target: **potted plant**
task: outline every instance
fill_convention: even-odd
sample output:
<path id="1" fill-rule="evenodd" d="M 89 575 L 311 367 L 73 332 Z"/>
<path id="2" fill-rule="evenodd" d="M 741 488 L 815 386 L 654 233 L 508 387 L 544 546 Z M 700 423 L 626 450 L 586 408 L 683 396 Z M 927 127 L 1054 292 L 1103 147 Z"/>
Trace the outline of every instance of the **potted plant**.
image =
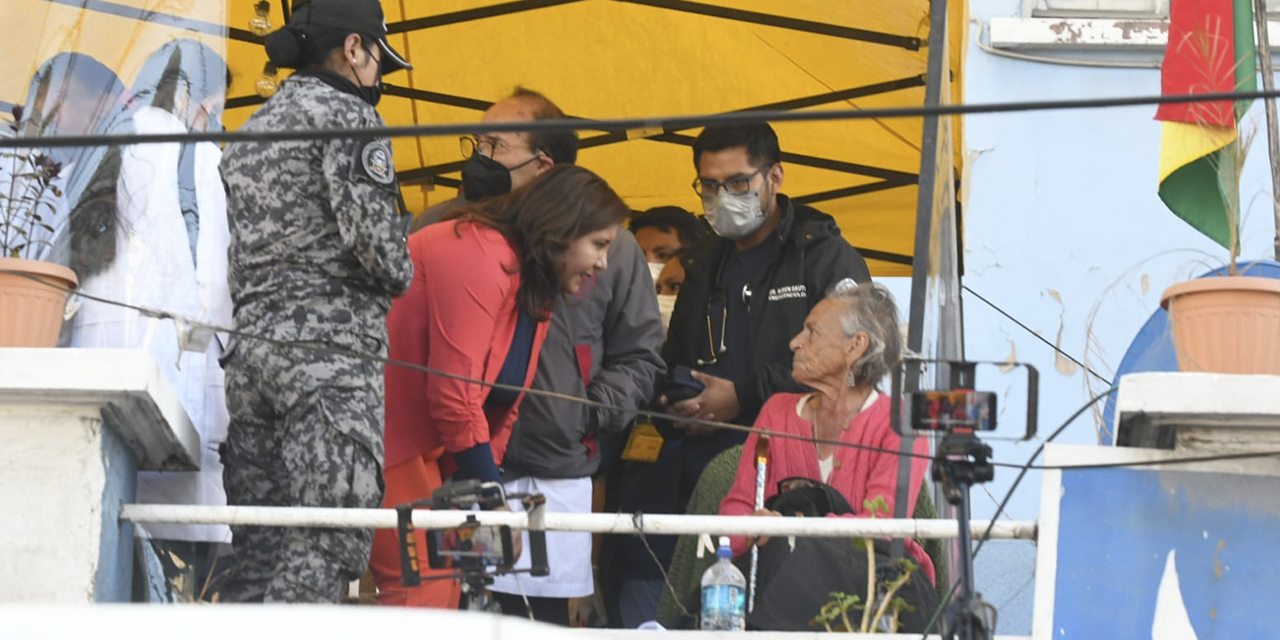
<path id="1" fill-rule="evenodd" d="M 75 273 L 67 267 L 38 259 L 49 247 L 49 236 L 54 230 L 50 223 L 57 211 L 62 193 L 58 185 L 63 167 L 50 156 L 38 149 L 13 149 L 0 152 L 0 347 L 55 347 L 61 327 L 68 290 L 78 285 Z M 18 136 L 20 127 L 35 126 L 38 132 L 38 123 L 23 122 L 21 106 L 13 108 L 13 122 L 9 125 L 10 135 Z"/>
<path id="2" fill-rule="evenodd" d="M 1161 295 L 1161 305 L 1168 311 L 1173 343 L 1181 371 L 1280 375 L 1280 279 L 1247 275 L 1238 269 L 1238 260 L 1240 251 L 1239 224 L 1238 169 L 1242 166 L 1250 135 L 1243 140 L 1236 140 L 1225 150 L 1230 157 L 1220 165 L 1234 164 L 1234 169 L 1219 168 L 1219 173 L 1234 181 L 1235 189 L 1223 191 L 1230 195 L 1225 207 L 1230 229 L 1228 248 L 1229 257 L 1224 275 L 1199 278 L 1173 284 Z"/>
<path id="3" fill-rule="evenodd" d="M 1226 275 L 1176 283 L 1162 294 L 1162 305 L 1168 312 L 1173 341 L 1181 370 L 1252 374 L 1280 374 L 1280 280 L 1242 275 L 1236 266 L 1240 251 L 1240 181 L 1246 155 L 1253 136 L 1238 125 L 1250 104 L 1243 100 L 1161 104 L 1155 118 L 1163 120 L 1159 195 L 1171 211 L 1229 251 Z M 1256 90 L 1257 69 L 1252 3 L 1244 1 L 1203 3 L 1173 2 L 1170 6 L 1169 37 L 1162 66 L 1162 89 L 1164 94 L 1198 94 Z"/>

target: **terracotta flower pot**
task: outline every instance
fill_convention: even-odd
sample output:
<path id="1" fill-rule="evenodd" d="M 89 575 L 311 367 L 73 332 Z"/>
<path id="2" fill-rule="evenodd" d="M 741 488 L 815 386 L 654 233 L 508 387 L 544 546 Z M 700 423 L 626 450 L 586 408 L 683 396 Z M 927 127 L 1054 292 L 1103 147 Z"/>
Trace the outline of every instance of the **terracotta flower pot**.
<path id="1" fill-rule="evenodd" d="M 1178 357 L 1180 370 L 1240 374 L 1280 374 L 1280 279 L 1244 276 L 1206 277 L 1179 283 L 1167 288 L 1162 296 L 1162 306 L 1168 311 L 1173 343 Z"/>
<path id="2" fill-rule="evenodd" d="M 14 258 L 0 258 L 0 347 L 51 347 L 56 346 L 63 319 L 67 296 L 66 292 L 7 271 L 23 272 L 58 287 L 74 288 L 79 284 L 75 273 L 66 267 L 52 263 Z"/>

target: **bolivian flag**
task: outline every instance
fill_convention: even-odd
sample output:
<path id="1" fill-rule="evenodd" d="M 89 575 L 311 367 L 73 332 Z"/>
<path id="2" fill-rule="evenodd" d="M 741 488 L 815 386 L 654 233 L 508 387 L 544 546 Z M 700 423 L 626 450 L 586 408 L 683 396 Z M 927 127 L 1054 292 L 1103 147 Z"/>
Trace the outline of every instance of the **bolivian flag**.
<path id="1" fill-rule="evenodd" d="M 1239 119 L 1250 106 L 1245 102 L 1220 101 L 1160 105 L 1156 117 L 1162 123 L 1159 196 L 1172 212 L 1222 246 L 1230 248 L 1236 234 L 1228 216 L 1229 207 L 1239 212 L 1237 143 Z M 1169 36 L 1162 67 L 1162 95 L 1176 95 L 1256 90 L 1256 68 L 1252 0 L 1175 0 L 1171 1 Z"/>

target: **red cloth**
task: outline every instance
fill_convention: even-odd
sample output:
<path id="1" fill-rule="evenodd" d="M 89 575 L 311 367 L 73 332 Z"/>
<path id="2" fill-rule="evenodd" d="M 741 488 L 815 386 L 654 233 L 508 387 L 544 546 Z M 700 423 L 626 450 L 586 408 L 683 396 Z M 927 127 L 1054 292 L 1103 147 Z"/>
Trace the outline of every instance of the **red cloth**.
<path id="1" fill-rule="evenodd" d="M 1237 63 L 1234 0 L 1180 0 L 1171 4 L 1167 45 L 1162 66 L 1161 95 L 1178 95 L 1212 93 L 1228 93 L 1237 90 L 1236 67 Z M 1234 104 L 1230 101 L 1161 104 L 1157 110 L 1156 120 L 1228 127 L 1234 127 L 1236 122 Z"/>
<path id="2" fill-rule="evenodd" d="M 445 222 L 428 226 L 412 235 L 407 241 L 415 273 L 408 293 L 394 301 L 388 316 L 389 358 L 489 382 L 495 381 L 511 346 L 517 323 L 518 262 L 513 248 L 499 232 L 482 224 Z M 446 453 L 461 451 L 488 441 L 497 464 L 501 462 L 522 395 L 510 406 L 485 413 L 484 402 L 491 387 L 390 365 L 385 370 L 386 395 L 385 466 L 391 468 L 416 457 L 440 461 L 442 478 L 450 477 L 456 468 Z M 550 322 L 538 322 L 524 386 L 531 384 Z"/>
<path id="3" fill-rule="evenodd" d="M 835 465 L 826 483 L 841 493 L 858 514 L 852 517 L 870 517 L 864 513 L 864 500 L 882 496 L 888 508 L 891 518 L 895 505 L 899 456 L 892 453 L 837 446 L 834 451 Z M 791 477 L 804 477 L 822 481 L 815 444 L 807 439 L 774 437 L 769 440 L 765 492 L 766 500 L 777 493 L 777 482 Z M 840 441 L 898 452 L 901 439 L 890 427 L 890 398 L 881 393 L 878 399 L 851 420 L 850 429 L 841 432 Z M 720 507 L 721 515 L 749 515 L 755 512 L 756 463 L 755 453 L 758 436 L 753 432 L 747 438 L 733 485 Z M 812 423 L 797 414 L 797 404 L 804 394 L 779 393 L 773 396 L 764 404 L 754 426 L 781 433 L 796 434 L 809 438 L 813 433 Z M 911 458 L 911 486 L 906 514 L 913 514 L 922 481 L 929 466 L 928 458 Z M 934 580 L 933 562 L 916 541 L 906 540 L 907 549 L 930 580 Z M 731 536 L 731 546 L 736 557 L 749 549 L 745 536 Z M 918 437 L 912 449 L 916 454 L 929 455 L 928 439 Z"/>

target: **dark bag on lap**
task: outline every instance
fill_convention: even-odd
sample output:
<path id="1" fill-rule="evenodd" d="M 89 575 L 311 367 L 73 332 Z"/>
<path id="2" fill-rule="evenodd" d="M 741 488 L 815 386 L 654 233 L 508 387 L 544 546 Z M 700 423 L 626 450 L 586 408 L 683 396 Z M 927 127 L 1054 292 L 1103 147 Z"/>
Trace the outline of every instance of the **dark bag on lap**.
<path id="1" fill-rule="evenodd" d="M 810 624 L 833 599 L 832 592 L 856 595 L 865 603 L 868 566 L 867 552 L 852 539 L 836 538 L 796 537 L 793 550 L 786 537 L 773 537 L 759 552 L 758 581 L 754 608 L 746 620 L 748 629 L 784 631 L 824 630 L 821 624 Z M 790 488 L 771 497 L 765 506 L 786 515 L 803 514 L 811 518 L 854 513 L 843 496 L 827 484 L 807 479 L 803 482 L 783 481 L 779 484 Z M 914 611 L 903 608 L 899 614 L 899 632 L 920 634 L 938 606 L 937 593 L 927 576 L 917 569 L 897 593 Z M 874 544 L 875 564 L 880 573 L 876 584 L 885 585 L 897 575 L 890 559 L 888 541 L 876 540 Z M 855 627 L 862 621 L 862 611 L 851 606 L 846 614 Z M 746 576 L 749 570 L 750 554 L 744 554 L 738 561 Z M 843 623 L 838 619 L 832 623 L 833 628 Z"/>

